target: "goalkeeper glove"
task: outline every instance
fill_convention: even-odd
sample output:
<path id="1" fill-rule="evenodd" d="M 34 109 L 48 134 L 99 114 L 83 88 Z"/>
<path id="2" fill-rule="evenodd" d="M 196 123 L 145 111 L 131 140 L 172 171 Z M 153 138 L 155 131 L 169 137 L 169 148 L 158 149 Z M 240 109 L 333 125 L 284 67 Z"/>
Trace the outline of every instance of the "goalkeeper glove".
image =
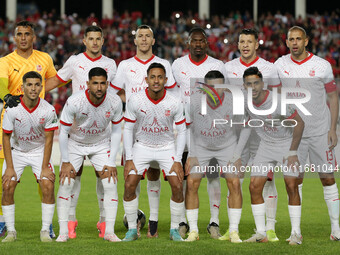
<path id="1" fill-rule="evenodd" d="M 10 107 L 10 108 L 15 107 L 22 101 L 20 99 L 21 95 L 15 95 L 7 94 L 6 96 L 5 94 L 4 100 L 6 104 L 5 103 L 5 108 Z"/>

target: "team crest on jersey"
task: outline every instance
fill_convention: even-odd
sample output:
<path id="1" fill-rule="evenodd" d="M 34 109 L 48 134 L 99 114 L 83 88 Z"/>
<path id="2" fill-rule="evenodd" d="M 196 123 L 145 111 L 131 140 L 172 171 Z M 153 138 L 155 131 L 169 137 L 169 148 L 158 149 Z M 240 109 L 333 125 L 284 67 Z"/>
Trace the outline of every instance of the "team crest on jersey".
<path id="1" fill-rule="evenodd" d="M 39 124 L 44 124 L 45 120 L 45 118 L 40 118 L 39 120 Z"/>
<path id="2" fill-rule="evenodd" d="M 40 72 L 42 71 L 42 67 L 39 63 L 36 67 L 37 71 Z"/>
<path id="3" fill-rule="evenodd" d="M 105 117 L 108 118 L 109 118 L 111 114 L 110 113 L 109 111 L 105 113 Z"/>
<path id="4" fill-rule="evenodd" d="M 316 76 L 315 75 L 315 70 L 313 68 L 311 71 L 310 69 L 309 75 L 312 77 Z"/>
<path id="5" fill-rule="evenodd" d="M 165 116 L 168 116 L 166 117 L 170 116 L 170 110 L 165 110 Z"/>

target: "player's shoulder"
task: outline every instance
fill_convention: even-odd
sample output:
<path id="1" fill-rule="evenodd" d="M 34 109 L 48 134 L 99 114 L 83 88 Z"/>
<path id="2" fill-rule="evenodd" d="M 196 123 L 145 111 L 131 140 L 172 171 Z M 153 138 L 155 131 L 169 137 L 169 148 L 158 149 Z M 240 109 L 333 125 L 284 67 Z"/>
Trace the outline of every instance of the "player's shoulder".
<path id="1" fill-rule="evenodd" d="M 235 65 L 239 65 L 240 61 L 240 58 L 235 58 L 229 61 L 224 64 L 226 68 L 227 67 L 234 67 Z"/>
<path id="2" fill-rule="evenodd" d="M 10 61 L 18 56 L 15 51 L 12 52 L 0 58 L 0 62 L 6 62 Z"/>
<path id="3" fill-rule="evenodd" d="M 318 56 L 311 53 L 309 54 L 312 54 L 311 60 L 315 63 L 319 64 L 317 65 L 330 66 L 330 63 L 326 60 Z"/>
<path id="4" fill-rule="evenodd" d="M 189 55 L 185 55 L 185 56 L 180 57 L 175 60 L 172 65 L 173 67 L 176 66 L 183 64 L 183 62 L 185 62 L 189 60 Z"/>
<path id="5" fill-rule="evenodd" d="M 79 90 L 81 91 L 77 91 L 77 92 L 72 94 L 67 100 L 69 104 L 73 105 L 75 102 L 85 100 L 86 98 L 86 90 Z"/>
<path id="6" fill-rule="evenodd" d="M 102 55 L 102 60 L 109 63 L 116 65 L 116 64 L 115 60 L 104 55 Z"/>
<path id="7" fill-rule="evenodd" d="M 169 100 L 175 104 L 179 104 L 178 105 L 182 103 L 181 98 L 172 94 L 173 93 L 168 93 L 167 91 L 166 95 L 166 99 Z"/>
<path id="8" fill-rule="evenodd" d="M 107 99 L 111 102 L 115 103 L 115 105 L 118 101 L 118 103 L 122 101 L 121 100 L 119 96 L 114 92 L 116 91 L 111 90 L 107 90 L 106 95 Z"/>
<path id="9" fill-rule="evenodd" d="M 282 64 L 289 62 L 287 61 L 291 61 L 290 54 L 285 54 L 287 55 L 284 55 L 278 58 L 274 63 L 274 65 L 284 65 Z"/>
<path id="10" fill-rule="evenodd" d="M 41 51 L 37 50 L 33 50 L 33 54 L 37 55 L 36 56 L 48 59 L 51 59 L 51 57 L 48 53 Z"/>
<path id="11" fill-rule="evenodd" d="M 155 55 L 154 57 L 154 61 L 152 62 L 158 62 L 164 65 L 170 65 L 170 62 L 167 60 L 159 57 Z"/>
<path id="12" fill-rule="evenodd" d="M 207 62 L 219 64 L 223 64 L 223 61 L 222 61 L 218 59 L 208 55 L 207 58 Z"/>
<path id="13" fill-rule="evenodd" d="M 44 109 L 44 110 L 49 111 L 55 111 L 55 110 L 54 106 L 49 103 L 49 102 L 44 99 L 40 98 L 40 105 L 38 105 Z"/>

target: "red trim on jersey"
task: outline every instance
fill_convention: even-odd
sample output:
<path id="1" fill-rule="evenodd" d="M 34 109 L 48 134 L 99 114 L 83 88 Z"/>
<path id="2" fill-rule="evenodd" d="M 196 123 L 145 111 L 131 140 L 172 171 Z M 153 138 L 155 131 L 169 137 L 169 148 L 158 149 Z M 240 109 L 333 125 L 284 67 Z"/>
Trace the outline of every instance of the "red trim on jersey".
<path id="1" fill-rule="evenodd" d="M 192 123 L 187 123 L 186 121 L 186 126 L 190 126 L 191 124 Z"/>
<path id="2" fill-rule="evenodd" d="M 190 54 L 189 53 L 189 58 L 191 62 L 197 66 L 201 65 L 201 64 L 207 60 L 208 56 L 207 54 L 204 59 L 198 62 L 196 62 L 192 59 Z"/>
<path id="3" fill-rule="evenodd" d="M 175 122 L 176 125 L 179 125 L 185 122 L 186 121 L 185 117 L 184 119 L 178 122 Z"/>
<path id="4" fill-rule="evenodd" d="M 280 83 L 276 85 L 269 85 L 267 86 L 271 88 L 278 87 L 282 86 L 282 84 Z"/>
<path id="5" fill-rule="evenodd" d="M 240 63 L 245 66 L 248 67 L 252 66 L 253 64 L 259 60 L 259 56 L 257 56 L 252 62 L 248 63 L 244 62 L 241 58 L 240 56 Z"/>
<path id="6" fill-rule="evenodd" d="M 40 103 L 40 98 L 38 98 L 38 102 L 35 107 L 31 109 L 27 108 L 27 107 L 24 103 L 22 99 L 22 97 L 20 98 L 21 102 L 21 103 L 25 110 L 29 112 L 30 113 L 32 113 L 36 110 Z"/>
<path id="7" fill-rule="evenodd" d="M 177 84 L 177 83 L 176 81 L 173 85 L 169 86 L 165 86 L 166 89 L 170 89 L 174 88 Z"/>
<path id="8" fill-rule="evenodd" d="M 211 105 L 208 99 L 207 98 L 207 103 L 210 108 L 212 109 L 216 109 L 221 106 L 224 100 L 225 95 L 224 92 L 221 99 L 219 96 L 219 100 L 220 100 L 218 104 L 219 105 L 214 106 L 216 105 Z"/>
<path id="9" fill-rule="evenodd" d="M 332 80 L 332 81 L 324 85 L 325 87 L 326 93 L 330 93 L 337 90 L 337 88 L 335 80 Z"/>
<path id="10" fill-rule="evenodd" d="M 94 106 L 95 107 L 97 107 L 101 105 L 104 101 L 106 97 L 106 95 L 105 93 L 103 100 L 98 104 L 94 104 L 90 99 L 88 90 L 89 92 L 89 90 L 88 88 L 85 92 L 87 98 L 90 104 Z"/>
<path id="11" fill-rule="evenodd" d="M 286 119 L 293 119 L 297 114 L 297 110 L 295 110 L 293 114 Z"/>
<path id="12" fill-rule="evenodd" d="M 258 104 L 255 104 L 253 101 L 253 105 L 257 106 L 255 107 L 260 107 L 267 99 L 269 94 L 269 90 L 266 90 L 266 94 L 264 99 L 263 100 L 263 101 Z"/>
<path id="13" fill-rule="evenodd" d="M 116 122 L 112 121 L 112 124 L 118 124 L 125 118 L 123 117 L 118 121 Z"/>
<path id="14" fill-rule="evenodd" d="M 7 134 L 10 134 L 14 131 L 12 130 L 7 130 L 3 129 L 3 132 Z"/>
<path id="15" fill-rule="evenodd" d="M 63 83 L 66 83 L 68 81 L 64 81 L 57 73 L 56 75 L 57 79 Z"/>
<path id="16" fill-rule="evenodd" d="M 72 123 L 67 123 L 61 120 L 60 119 L 60 124 L 67 126 L 72 126 Z"/>
<path id="17" fill-rule="evenodd" d="M 297 61 L 292 58 L 292 56 L 290 56 L 291 60 L 295 63 L 299 65 L 300 65 L 306 62 L 312 58 L 313 56 L 313 54 L 309 52 L 307 53 L 311 54 L 303 60 L 301 61 Z"/>
<path id="18" fill-rule="evenodd" d="M 58 127 L 54 127 L 50 128 L 44 130 L 46 131 L 53 131 L 58 129 Z"/>
<path id="19" fill-rule="evenodd" d="M 115 89 L 117 90 L 121 90 L 123 88 L 120 88 L 114 85 L 110 82 L 110 86 Z"/>
<path id="20" fill-rule="evenodd" d="M 145 65 L 146 64 L 150 62 L 155 56 L 153 53 L 152 55 L 148 60 L 144 61 L 140 59 L 136 56 L 134 56 L 135 60 Z"/>
<path id="21" fill-rule="evenodd" d="M 137 120 L 132 120 L 125 117 L 124 116 L 124 120 L 127 122 L 135 123 L 136 121 Z"/>
<path id="22" fill-rule="evenodd" d="M 149 95 L 148 92 L 148 88 L 146 89 L 145 90 L 147 97 L 152 103 L 157 104 L 163 100 L 166 94 L 166 90 L 164 90 L 164 95 L 162 96 L 163 97 L 157 100 L 152 99 Z"/>
<path id="23" fill-rule="evenodd" d="M 101 54 L 100 56 L 96 58 L 92 58 L 89 56 L 88 56 L 86 52 L 83 53 L 85 56 L 86 57 L 93 62 L 94 62 L 98 60 L 103 56 Z"/>

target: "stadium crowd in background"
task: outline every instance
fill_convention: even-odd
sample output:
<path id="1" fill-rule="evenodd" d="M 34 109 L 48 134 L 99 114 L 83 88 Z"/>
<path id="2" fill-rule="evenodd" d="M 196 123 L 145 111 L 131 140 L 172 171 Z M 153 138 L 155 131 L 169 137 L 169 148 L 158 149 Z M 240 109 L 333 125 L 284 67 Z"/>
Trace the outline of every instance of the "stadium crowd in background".
<path id="1" fill-rule="evenodd" d="M 249 13 L 231 12 L 223 16 L 214 15 L 208 20 L 200 20 L 197 14 L 192 14 L 189 10 L 188 14 L 179 13 L 179 19 L 175 12 L 169 18 L 155 22 L 153 19 L 144 17 L 141 12 L 127 12 L 121 13 L 115 12 L 112 19 L 99 19 L 93 14 L 86 18 L 79 17 L 75 14 L 59 18 L 55 11 L 38 13 L 32 15 L 22 16 L 18 15 L 16 21 L 10 21 L 0 18 L 0 57 L 4 56 L 13 51 L 15 45 L 13 39 L 13 29 L 16 22 L 25 19 L 31 21 L 37 25 L 36 31 L 37 37 L 35 48 L 50 54 L 58 71 L 70 56 L 82 52 L 84 48 L 82 41 L 85 28 L 95 22 L 103 28 L 104 36 L 103 55 L 114 59 L 118 65 L 121 61 L 135 55 L 136 50 L 133 40 L 133 33 L 138 26 L 143 23 L 151 25 L 154 30 L 156 42 L 154 46 L 154 54 L 168 60 L 172 63 L 175 59 L 188 53 L 186 42 L 189 30 L 193 27 L 199 25 L 206 28 L 209 44 L 209 55 L 226 62 L 241 56 L 237 48 L 238 34 L 243 28 L 254 27 L 258 29 L 260 46 L 257 55 L 272 62 L 281 56 L 289 52 L 285 44 L 286 35 L 289 28 L 294 25 L 300 25 L 305 28 L 310 39 L 307 49 L 314 54 L 324 58 L 331 63 L 336 78 L 340 78 L 340 10 L 338 9 L 330 13 L 316 13 L 307 15 L 306 19 L 299 18 L 295 19 L 293 15 L 289 13 L 282 14 L 278 11 L 275 15 L 269 12 L 259 16 L 258 23 L 254 21 Z M 66 100 L 71 93 L 71 85 L 58 88 L 58 93 L 46 94 L 46 100 L 53 104 L 59 114 Z"/>

